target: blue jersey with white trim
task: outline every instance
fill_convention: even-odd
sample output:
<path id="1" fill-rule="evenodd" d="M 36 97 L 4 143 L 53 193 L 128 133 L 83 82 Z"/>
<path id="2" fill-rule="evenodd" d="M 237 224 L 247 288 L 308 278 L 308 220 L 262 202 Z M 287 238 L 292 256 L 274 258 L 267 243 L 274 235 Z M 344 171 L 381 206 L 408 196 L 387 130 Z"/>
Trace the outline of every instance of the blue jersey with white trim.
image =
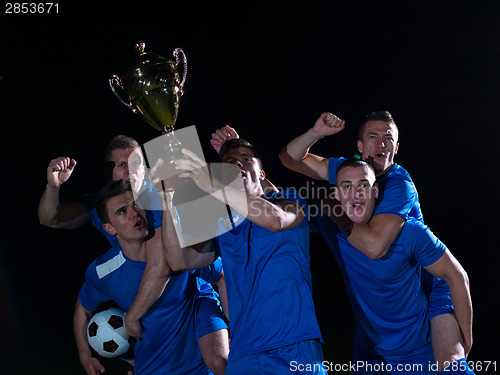
<path id="1" fill-rule="evenodd" d="M 222 270 L 220 261 L 211 266 L 201 270 L 195 271 L 173 272 L 161 296 L 140 319 L 143 327 L 142 341 L 135 346 L 135 374 L 212 374 L 202 360 L 196 337 L 195 315 L 196 311 L 195 296 L 197 292 L 197 274 L 209 280 L 217 280 Z M 126 256 L 119 246 L 115 246 L 103 255 L 95 260 L 87 269 L 85 282 L 79 293 L 80 302 L 84 308 L 90 311 L 95 311 L 101 303 L 113 300 L 125 311 L 129 309 L 136 296 L 143 273 L 147 262 L 133 261 Z"/>

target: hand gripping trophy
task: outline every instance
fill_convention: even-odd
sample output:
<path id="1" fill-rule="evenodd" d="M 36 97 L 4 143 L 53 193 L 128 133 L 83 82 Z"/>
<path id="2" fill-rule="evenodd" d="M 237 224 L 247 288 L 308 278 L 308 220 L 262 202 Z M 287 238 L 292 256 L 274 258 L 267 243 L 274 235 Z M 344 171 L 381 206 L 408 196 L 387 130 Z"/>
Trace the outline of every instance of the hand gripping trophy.
<path id="1" fill-rule="evenodd" d="M 171 164 L 173 170 L 173 162 L 177 159 L 183 157 L 181 144 L 174 135 L 174 127 L 178 114 L 180 98 L 183 94 L 183 88 L 187 73 L 187 60 L 182 48 L 176 48 L 173 52 L 174 60 L 169 60 L 154 53 L 145 51 L 145 43 L 141 41 L 134 46 L 139 55 L 134 67 L 120 76 L 112 75 L 109 80 L 112 91 L 121 102 L 135 113 L 140 115 L 152 126 L 163 133 L 165 140 L 164 151 L 160 161 L 166 167 Z M 176 176 L 177 172 L 171 171 L 172 178 L 163 182 L 168 186 L 174 186 L 184 182 Z M 177 72 L 181 58 L 183 69 L 182 76 Z M 150 161 L 150 165 L 158 166 L 158 162 Z"/>

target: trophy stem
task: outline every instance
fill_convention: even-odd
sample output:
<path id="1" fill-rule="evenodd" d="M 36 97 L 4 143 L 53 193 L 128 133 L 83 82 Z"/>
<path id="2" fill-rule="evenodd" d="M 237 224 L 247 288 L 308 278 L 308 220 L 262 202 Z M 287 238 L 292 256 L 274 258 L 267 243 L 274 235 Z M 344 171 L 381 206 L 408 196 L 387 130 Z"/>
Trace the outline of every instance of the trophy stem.
<path id="1" fill-rule="evenodd" d="M 166 163 L 173 163 L 176 159 L 185 158 L 181 151 L 182 145 L 180 141 L 176 138 L 175 133 L 172 126 L 170 129 L 163 134 L 165 141 L 165 159 L 164 159 Z"/>
<path id="2" fill-rule="evenodd" d="M 175 169 L 175 160 L 180 159 L 184 159 L 185 157 L 181 150 L 182 150 L 182 143 L 176 138 L 173 127 L 172 125 L 166 125 L 162 133 L 162 137 L 164 138 L 162 159 L 161 163 L 164 174 L 162 185 L 163 189 L 169 189 L 189 181 L 187 178 L 179 178 L 177 174 L 181 173 Z"/>
<path id="3" fill-rule="evenodd" d="M 169 133 L 174 131 L 174 126 L 173 124 L 171 125 L 165 125 L 163 129 L 162 134 L 164 134 Z"/>

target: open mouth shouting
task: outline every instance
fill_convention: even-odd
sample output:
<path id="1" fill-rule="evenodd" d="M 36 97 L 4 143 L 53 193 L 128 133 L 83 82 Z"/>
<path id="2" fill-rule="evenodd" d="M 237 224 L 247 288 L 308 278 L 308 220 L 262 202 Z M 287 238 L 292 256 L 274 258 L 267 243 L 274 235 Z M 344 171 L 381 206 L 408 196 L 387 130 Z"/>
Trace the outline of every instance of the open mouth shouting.
<path id="1" fill-rule="evenodd" d="M 136 229 L 143 229 L 146 225 L 146 220 L 144 218 L 140 217 L 138 217 L 135 222 L 134 227 Z"/>
<path id="2" fill-rule="evenodd" d="M 356 201 L 354 202 L 353 202 L 351 206 L 352 206 L 353 210 L 356 213 L 360 213 L 358 212 L 364 211 L 364 203 L 360 201 Z"/>

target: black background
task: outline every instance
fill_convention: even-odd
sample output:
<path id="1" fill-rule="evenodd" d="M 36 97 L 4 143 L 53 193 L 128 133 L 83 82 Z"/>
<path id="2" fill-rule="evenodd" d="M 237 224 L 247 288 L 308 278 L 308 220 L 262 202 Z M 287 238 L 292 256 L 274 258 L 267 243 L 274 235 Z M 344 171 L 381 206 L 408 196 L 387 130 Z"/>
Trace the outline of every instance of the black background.
<path id="1" fill-rule="evenodd" d="M 133 55 L 132 46 L 138 37 L 147 42 L 146 49 L 168 58 L 175 47 L 182 47 L 188 57 L 188 75 L 176 128 L 196 124 L 208 160 L 217 160 L 209 144 L 210 133 L 228 123 L 263 152 L 265 168 L 271 180 L 280 187 L 302 187 L 308 180 L 283 168 L 276 155 L 286 143 L 312 126 L 321 112 L 330 111 L 346 120 L 346 129 L 337 136 L 320 141 L 311 151 L 324 156 L 352 155 L 355 151 L 356 128 L 364 115 L 375 110 L 390 110 L 400 129 L 400 152 L 395 160 L 409 171 L 418 189 L 426 222 L 462 263 L 469 275 L 475 312 L 475 343 L 469 359 L 473 361 L 495 361 L 498 357 L 498 250 L 499 168 L 497 158 L 499 143 L 498 117 L 500 77 L 500 2 L 487 1 L 390 2 L 332 1 L 318 5 L 313 2 L 275 5 L 266 2 L 220 5 L 209 3 L 131 2 L 117 6 L 102 3 L 59 4 L 58 14 L 6 14 L 2 8 L 0 67 L 3 154 L 0 259 L 0 327 L 2 331 L 1 374 L 82 374 L 72 333 L 72 312 L 88 263 L 107 249 L 107 242 L 91 227 L 70 231 L 47 229 L 38 224 L 37 205 L 46 183 L 46 166 L 56 156 L 71 156 L 78 161 L 74 174 L 61 190 L 63 200 L 76 200 L 84 193 L 96 191 L 103 182 L 100 169 L 103 149 L 113 136 L 126 133 L 143 143 L 160 135 L 116 100 L 108 85 L 108 76 L 121 73 Z M 334 363 L 346 363 L 350 360 L 354 323 L 337 266 L 321 237 L 313 236 L 311 249 L 313 281 L 317 313 L 325 340 L 325 359 Z"/>

